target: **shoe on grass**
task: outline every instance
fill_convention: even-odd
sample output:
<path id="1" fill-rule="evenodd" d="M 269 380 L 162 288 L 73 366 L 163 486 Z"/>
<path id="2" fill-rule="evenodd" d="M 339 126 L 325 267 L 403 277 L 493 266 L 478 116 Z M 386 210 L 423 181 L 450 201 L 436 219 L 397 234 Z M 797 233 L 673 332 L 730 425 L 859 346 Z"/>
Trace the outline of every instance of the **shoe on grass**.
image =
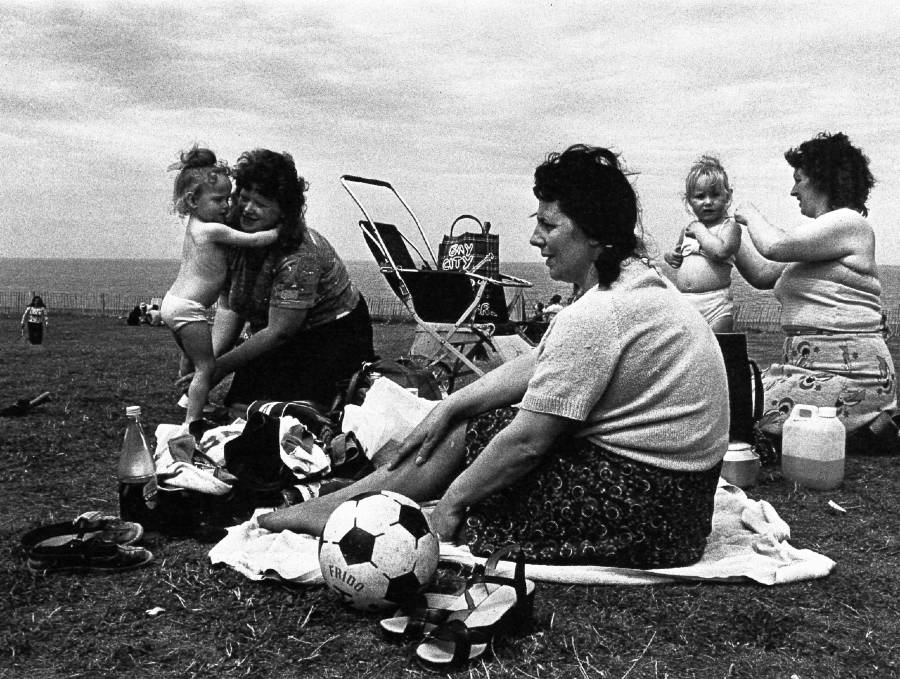
<path id="1" fill-rule="evenodd" d="M 126 571 L 142 567 L 152 562 L 154 557 L 150 551 L 140 547 L 126 546 L 95 538 L 85 540 L 74 538 L 61 545 L 49 545 L 44 542 L 38 544 L 29 550 L 27 565 L 28 570 L 34 574 L 41 575 L 52 573 L 110 573 Z"/>
<path id="2" fill-rule="evenodd" d="M 85 540 L 95 538 L 121 545 L 133 545 L 143 537 L 144 530 L 140 524 L 123 520 L 115 516 L 105 515 L 98 511 L 83 513 L 70 522 L 61 522 L 37 527 L 25 533 L 20 539 L 22 546 L 27 549 L 32 549 L 38 545 L 51 546 L 63 545 L 74 539 Z"/>

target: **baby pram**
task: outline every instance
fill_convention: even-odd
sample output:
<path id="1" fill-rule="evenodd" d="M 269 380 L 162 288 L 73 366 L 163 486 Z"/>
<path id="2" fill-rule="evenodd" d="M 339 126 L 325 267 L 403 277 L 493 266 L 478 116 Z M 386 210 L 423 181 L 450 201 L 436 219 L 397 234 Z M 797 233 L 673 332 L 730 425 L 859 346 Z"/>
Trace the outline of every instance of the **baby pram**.
<path id="1" fill-rule="evenodd" d="M 521 332 L 521 325 L 511 320 L 504 293 L 505 288 L 531 288 L 531 282 L 501 273 L 486 275 L 487 266 L 493 256 L 489 255 L 476 262 L 467 270 L 442 270 L 415 214 L 389 182 L 343 174 L 340 182 L 365 217 L 358 222 L 366 242 L 387 282 L 417 324 L 417 334 L 410 353 L 421 357 L 451 392 L 459 376 L 470 373 L 481 376 L 486 369 L 526 351 L 533 345 Z M 394 223 L 376 220 L 351 188 L 351 184 L 362 184 L 389 191 L 400 203 L 415 226 L 416 234 L 410 224 L 405 233 Z M 478 322 L 485 317 L 485 305 L 489 305 L 491 322 Z"/>

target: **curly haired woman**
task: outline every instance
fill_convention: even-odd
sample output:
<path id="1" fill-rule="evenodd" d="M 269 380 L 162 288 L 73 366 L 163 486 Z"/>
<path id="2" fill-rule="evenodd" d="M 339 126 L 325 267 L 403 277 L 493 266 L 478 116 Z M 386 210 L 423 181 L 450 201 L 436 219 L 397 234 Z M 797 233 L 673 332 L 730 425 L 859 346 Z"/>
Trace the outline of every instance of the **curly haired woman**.
<path id="1" fill-rule="evenodd" d="M 843 133 L 822 133 L 785 153 L 786 161 L 794 168 L 791 195 L 798 199 L 801 214 L 813 220 L 788 231 L 772 225 L 750 204 L 738 206 L 734 218 L 745 226 L 750 238 L 744 239 L 736 264 L 744 278 L 756 288 L 773 289 L 782 307 L 782 323 L 785 335 L 782 364 L 773 364 L 763 375 L 766 408 L 759 428 L 779 446 L 783 424 L 795 404 L 834 406 L 848 433 L 848 451 L 873 445 L 867 428 L 880 414 L 896 405 L 896 382 L 893 361 L 886 344 L 881 301 L 881 290 L 875 258 L 875 234 L 867 218 L 866 201 L 874 182 L 867 157 Z"/>
<path id="2" fill-rule="evenodd" d="M 352 375 L 363 362 L 374 359 L 372 326 L 366 302 L 352 281 L 343 262 L 325 236 L 307 226 L 304 215 L 306 183 L 289 154 L 257 149 L 243 153 L 232 170 L 235 184 L 231 219 L 243 232 L 256 233 L 278 226 L 278 240 L 267 248 L 234 249 L 230 256 L 228 276 L 218 302 L 212 336 L 216 359 L 213 384 L 235 373 L 224 403 L 238 409 L 258 399 L 275 400 L 311 400 L 327 408 L 337 392 L 336 382 Z M 251 336 L 241 344 L 236 343 L 245 322 L 249 322 Z"/>

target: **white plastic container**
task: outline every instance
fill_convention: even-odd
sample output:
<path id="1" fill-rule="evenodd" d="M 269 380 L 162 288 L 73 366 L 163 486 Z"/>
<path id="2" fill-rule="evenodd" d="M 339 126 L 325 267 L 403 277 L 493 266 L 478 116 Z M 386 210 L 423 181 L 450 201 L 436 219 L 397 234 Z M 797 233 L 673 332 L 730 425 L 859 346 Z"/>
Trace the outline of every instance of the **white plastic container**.
<path id="1" fill-rule="evenodd" d="M 794 406 L 790 416 L 784 425 L 782 439 L 782 472 L 785 478 L 806 487 L 819 490 L 826 490 L 838 487 L 843 482 L 845 463 L 845 428 L 837 418 L 835 407 L 818 407 L 798 404 Z"/>
<path id="2" fill-rule="evenodd" d="M 731 484 L 743 489 L 755 485 L 758 479 L 760 467 L 760 459 L 749 443 L 731 442 L 724 457 L 720 475 Z"/>

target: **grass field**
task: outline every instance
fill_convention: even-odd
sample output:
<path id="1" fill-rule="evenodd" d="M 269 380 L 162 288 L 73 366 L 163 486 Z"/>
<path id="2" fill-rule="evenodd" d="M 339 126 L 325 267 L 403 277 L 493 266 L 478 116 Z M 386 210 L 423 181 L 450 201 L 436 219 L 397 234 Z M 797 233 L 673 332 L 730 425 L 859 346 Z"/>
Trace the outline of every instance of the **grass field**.
<path id="1" fill-rule="evenodd" d="M 345 608 L 324 588 L 289 588 L 279 584 L 251 582 L 232 570 L 210 567 L 206 544 L 151 535 L 146 542 L 157 558 L 149 568 L 115 575 L 30 575 L 17 539 L 27 529 L 44 522 L 67 520 L 88 509 L 117 512 L 115 469 L 126 404 L 141 404 L 151 433 L 157 423 L 180 421 L 172 382 L 178 355 L 167 330 L 128 326 L 114 319 L 56 315 L 43 350 L 19 341 L 17 317 L 0 318 L 0 393 L 6 402 L 50 390 L 54 398 L 25 418 L 0 418 L 0 677 L 216 677 L 424 677 L 436 674 L 416 662 L 413 645 L 389 643 L 380 636 L 377 619 Z M 900 458 L 855 457 L 848 460 L 845 484 L 833 492 L 806 491 L 784 481 L 777 469 L 766 469 L 750 496 L 768 500 L 792 527 L 792 545 L 826 554 L 837 562 L 837 570 L 826 579 L 773 587 L 750 584 L 685 584 L 627 587 L 537 586 L 535 629 L 529 635 L 498 641 L 494 652 L 458 675 L 474 677 L 799 677 L 887 677 L 900 675 L 898 576 L 900 569 L 900 504 L 897 499 Z M 396 357 L 409 345 L 411 326 L 379 325 L 376 329 L 377 348 L 384 357 Z M 762 366 L 777 358 L 781 339 L 774 335 L 750 334 L 751 354 Z M 848 509 L 845 515 L 828 510 L 828 499 Z M 157 616 L 146 613 L 155 607 L 165 609 Z"/>

